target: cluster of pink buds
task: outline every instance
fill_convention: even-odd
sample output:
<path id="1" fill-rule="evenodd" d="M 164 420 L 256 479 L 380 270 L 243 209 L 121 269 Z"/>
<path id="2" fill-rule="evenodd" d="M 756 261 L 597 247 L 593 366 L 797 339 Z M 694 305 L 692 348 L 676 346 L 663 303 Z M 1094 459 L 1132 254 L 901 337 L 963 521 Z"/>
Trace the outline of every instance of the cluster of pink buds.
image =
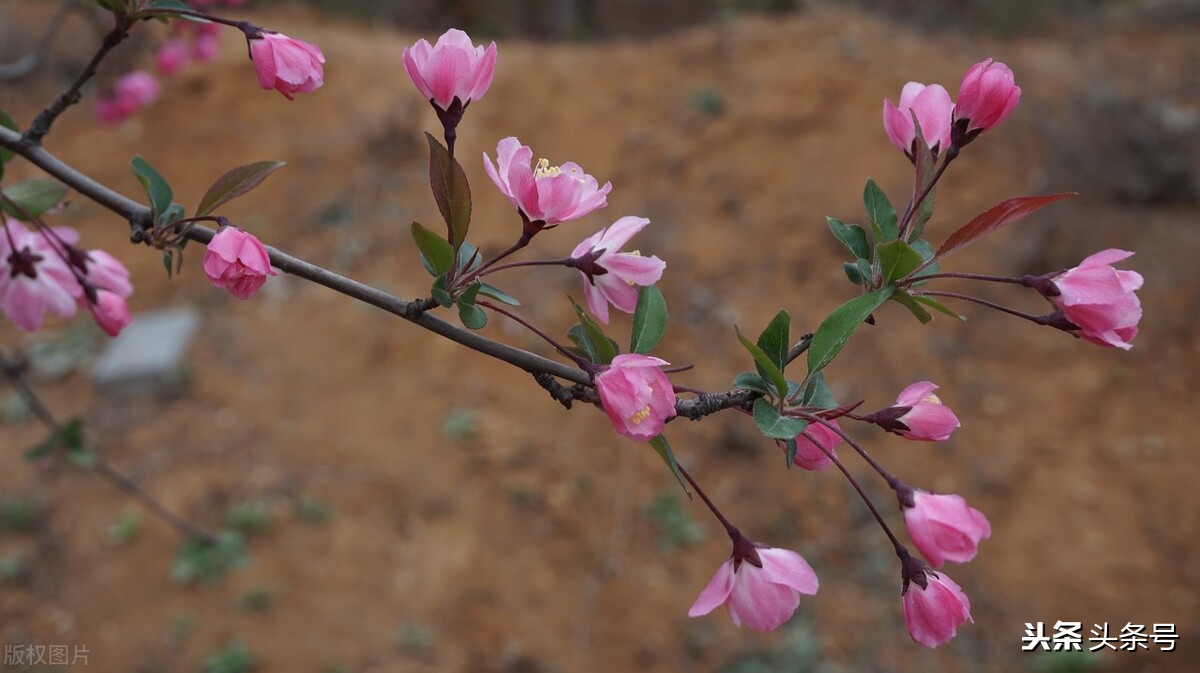
<path id="1" fill-rule="evenodd" d="M 155 101 L 161 93 L 161 84 L 150 74 L 142 70 L 135 70 L 119 77 L 115 82 L 110 93 L 97 98 L 94 103 L 93 112 L 96 120 L 105 125 L 116 125 L 130 118 Z"/>
<path id="2" fill-rule="evenodd" d="M 155 55 L 155 61 L 160 74 L 164 76 L 171 76 L 181 71 L 191 59 L 201 63 L 210 63 L 216 59 L 220 52 L 219 39 L 220 24 L 210 22 L 204 23 L 189 21 L 173 21 L 170 26 L 168 39 L 160 46 Z M 210 12 L 224 8 L 240 8 L 246 4 L 246 0 L 193 0 L 189 3 L 197 12 Z"/>

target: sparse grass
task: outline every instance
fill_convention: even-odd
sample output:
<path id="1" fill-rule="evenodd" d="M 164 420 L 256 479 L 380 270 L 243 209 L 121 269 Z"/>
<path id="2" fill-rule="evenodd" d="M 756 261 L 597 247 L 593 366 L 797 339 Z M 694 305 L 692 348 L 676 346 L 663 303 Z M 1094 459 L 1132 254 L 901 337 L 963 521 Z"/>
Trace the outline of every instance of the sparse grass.
<path id="1" fill-rule="evenodd" d="M 205 658 L 202 669 L 204 673 L 249 673 L 259 668 L 259 659 L 245 644 L 238 640 L 230 641 L 225 647 L 213 651 Z"/>
<path id="2" fill-rule="evenodd" d="M 254 501 L 233 506 L 227 511 L 226 522 L 229 528 L 247 537 L 262 534 L 270 531 L 274 524 L 274 516 L 264 501 Z"/>
<path id="3" fill-rule="evenodd" d="M 269 611 L 274 607 L 276 600 L 275 593 L 268 588 L 259 586 L 251 588 L 240 597 L 237 602 L 240 609 L 253 612 L 262 613 Z"/>
<path id="4" fill-rule="evenodd" d="M 664 491 L 644 507 L 643 514 L 652 524 L 659 533 L 659 547 L 665 551 L 671 551 L 696 545 L 707 538 L 703 526 L 696 521 L 685 508 L 679 496 L 673 491 Z"/>
<path id="5" fill-rule="evenodd" d="M 200 540 L 190 539 L 184 542 L 177 553 L 171 576 L 176 583 L 183 585 L 190 585 L 198 582 L 208 584 L 214 583 L 224 576 L 229 570 L 241 567 L 247 562 L 248 556 L 242 536 L 234 531 L 223 531 L 215 543 L 210 544 Z"/>
<path id="6" fill-rule="evenodd" d="M 333 516 L 333 508 L 329 504 L 310 497 L 304 497 L 297 502 L 296 507 L 296 514 L 301 520 L 312 523 L 327 523 Z"/>
<path id="7" fill-rule="evenodd" d="M 123 546 L 133 541 L 140 534 L 142 519 L 136 510 L 125 510 L 119 518 L 108 528 L 106 538 L 111 546 Z"/>
<path id="8" fill-rule="evenodd" d="M 411 653 L 422 653 L 427 651 L 434 645 L 435 634 L 432 629 L 414 621 L 409 621 L 400 625 L 395 632 L 395 642 L 398 649 Z"/>

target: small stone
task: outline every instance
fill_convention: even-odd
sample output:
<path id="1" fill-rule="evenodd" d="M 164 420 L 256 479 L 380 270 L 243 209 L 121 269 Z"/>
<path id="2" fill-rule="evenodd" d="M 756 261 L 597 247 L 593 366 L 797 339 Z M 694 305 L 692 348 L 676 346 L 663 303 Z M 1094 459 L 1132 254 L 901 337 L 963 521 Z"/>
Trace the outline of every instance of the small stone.
<path id="1" fill-rule="evenodd" d="M 188 347 L 199 326 L 200 319 L 199 312 L 192 308 L 177 308 L 138 315 L 118 336 L 109 342 L 90 372 L 93 383 L 101 394 L 125 398 L 129 397 L 175 395 L 182 392 L 186 382 L 184 358 Z"/>

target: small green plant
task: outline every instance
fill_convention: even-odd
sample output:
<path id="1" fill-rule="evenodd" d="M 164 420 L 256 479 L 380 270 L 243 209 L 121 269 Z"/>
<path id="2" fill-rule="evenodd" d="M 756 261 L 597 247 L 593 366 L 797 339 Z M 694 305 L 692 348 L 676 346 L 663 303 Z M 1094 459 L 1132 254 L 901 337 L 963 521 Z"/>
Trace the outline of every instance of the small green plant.
<path id="1" fill-rule="evenodd" d="M 141 518 L 135 510 L 125 510 L 115 522 L 109 526 L 106 537 L 111 546 L 123 546 L 133 541 L 141 531 Z"/>
<path id="2" fill-rule="evenodd" d="M 478 414 L 471 409 L 459 407 L 452 410 L 442 418 L 440 428 L 441 433 L 447 440 L 457 443 L 463 443 L 476 435 L 478 424 Z"/>
<path id="3" fill-rule="evenodd" d="M 194 614 L 182 614 L 173 618 L 167 627 L 165 638 L 167 644 L 173 648 L 181 647 L 192 634 L 195 629 L 197 620 Z"/>
<path id="4" fill-rule="evenodd" d="M 238 605 L 241 609 L 249 611 L 262 613 L 268 611 L 274 607 L 276 601 L 275 594 L 269 589 L 261 586 L 252 588 L 243 594 L 238 600 Z"/>
<path id="5" fill-rule="evenodd" d="M 428 651 L 434 643 L 435 634 L 432 629 L 414 621 L 407 621 L 397 628 L 395 635 L 396 646 L 403 651 L 413 653 L 420 653 Z"/>
<path id="6" fill-rule="evenodd" d="M 19 584 L 24 582 L 28 576 L 28 565 L 24 556 L 17 554 L 8 556 L 0 557 L 0 581 L 11 584 Z"/>
<path id="7" fill-rule="evenodd" d="M 724 95 L 716 88 L 711 85 L 694 90 L 689 99 L 690 107 L 702 117 L 711 119 L 719 117 L 726 111 L 727 104 Z"/>
<path id="8" fill-rule="evenodd" d="M 213 651 L 205 658 L 202 669 L 204 673 L 249 673 L 258 669 L 259 665 L 258 657 L 241 641 L 235 640 L 230 642 L 224 647 Z"/>
<path id="9" fill-rule="evenodd" d="M 227 511 L 226 522 L 229 528 L 245 536 L 259 535 L 270 531 L 274 523 L 274 516 L 264 501 L 254 501 L 233 506 Z"/>
<path id="10" fill-rule="evenodd" d="M 653 525 L 660 535 L 659 542 L 660 549 L 667 551 L 693 546 L 703 541 L 706 537 L 704 529 L 688 512 L 683 506 L 679 496 L 673 491 L 664 491 L 646 505 L 643 511 L 644 515 Z"/>
<path id="11" fill-rule="evenodd" d="M 30 499 L 18 497 L 0 497 L 0 531 L 15 532 L 27 532 L 33 529 L 41 518 L 42 508 Z"/>
<path id="12" fill-rule="evenodd" d="M 230 570 L 243 566 L 249 559 L 242 536 L 234 531 L 223 531 L 214 543 L 193 538 L 186 540 L 179 549 L 171 575 L 174 581 L 185 586 L 200 582 L 207 584 L 214 583 Z"/>
<path id="13" fill-rule="evenodd" d="M 333 515 L 333 509 L 329 504 L 309 497 L 304 497 L 296 504 L 296 513 L 299 518 L 304 521 L 314 523 L 324 523 L 330 520 Z"/>

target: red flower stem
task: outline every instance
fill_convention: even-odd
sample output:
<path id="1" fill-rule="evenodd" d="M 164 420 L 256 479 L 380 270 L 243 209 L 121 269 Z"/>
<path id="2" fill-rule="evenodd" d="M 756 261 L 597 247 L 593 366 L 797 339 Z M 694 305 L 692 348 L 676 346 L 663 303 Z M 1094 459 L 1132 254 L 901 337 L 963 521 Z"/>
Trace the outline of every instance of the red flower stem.
<path id="1" fill-rule="evenodd" d="M 842 463 L 826 448 L 811 438 L 808 434 L 804 433 L 814 445 L 821 449 L 840 470 L 864 502 L 893 545 L 895 552 L 899 558 L 903 559 L 908 555 L 908 551 L 898 540 L 890 528 L 883 519 L 873 503 Z"/>
<path id="2" fill-rule="evenodd" d="M 901 287 L 924 281 L 942 278 L 955 278 L 1022 285 L 1029 287 L 1031 282 L 1038 277 L 1032 276 L 1013 277 L 959 272 L 945 272 L 918 276 L 911 276 L 900 281 L 897 285 Z"/>
<path id="3" fill-rule="evenodd" d="M 594 373 L 596 365 L 572 352 L 547 334 L 520 316 L 485 300 L 478 300 L 477 304 L 503 315 L 520 324 L 541 338 L 574 362 L 582 369 L 590 375 Z"/>
<path id="4" fill-rule="evenodd" d="M 514 268 L 532 266 L 558 266 L 573 267 L 573 261 L 570 257 L 551 260 L 535 260 L 519 262 L 514 262 L 500 265 L 490 266 L 486 268 L 482 267 L 463 281 L 471 280 L 503 270 Z"/>
<path id="5" fill-rule="evenodd" d="M 526 233 L 522 233 L 521 237 L 515 243 L 492 259 L 486 262 L 473 272 L 467 274 L 455 282 L 455 287 L 462 287 L 479 277 L 486 274 L 496 263 L 522 249 L 527 246 L 532 236 Z"/>
<path id="6" fill-rule="evenodd" d="M 187 16 L 239 29 L 249 38 L 253 34 L 263 31 L 261 27 L 245 21 L 228 19 L 194 10 L 163 8 L 165 9 L 144 9 L 137 12 L 137 17 L 142 17 L 158 15 L 175 16 Z"/>
<path id="7" fill-rule="evenodd" d="M 1040 325 L 1044 325 L 1048 324 L 1043 317 L 1022 312 L 991 301 L 969 295 L 953 292 L 927 290 L 912 293 L 915 295 L 930 296 L 938 296 L 958 299 L 978 304 L 984 306 L 1025 319 Z"/>
<path id="8" fill-rule="evenodd" d="M 894 487 L 898 480 L 889 473 L 871 457 L 865 449 L 853 439 L 842 429 L 817 416 L 810 416 L 805 418 L 811 422 L 816 422 L 836 433 L 858 452 L 859 454 L 889 485 Z M 862 419 L 846 413 L 844 416 L 858 420 Z"/>
<path id="9" fill-rule="evenodd" d="M 735 526 L 724 516 L 699 485 L 683 467 L 682 465 L 677 465 L 680 473 L 688 482 L 724 528 L 729 536 L 736 544 L 739 539 L 745 539 L 739 529 Z"/>
<path id="10" fill-rule="evenodd" d="M 950 164 L 958 156 L 958 147 L 952 147 L 945 155 L 943 162 L 936 172 L 930 183 L 917 198 L 910 202 L 905 212 L 898 230 L 898 239 L 904 240 L 908 227 L 916 213 L 934 188 Z"/>

